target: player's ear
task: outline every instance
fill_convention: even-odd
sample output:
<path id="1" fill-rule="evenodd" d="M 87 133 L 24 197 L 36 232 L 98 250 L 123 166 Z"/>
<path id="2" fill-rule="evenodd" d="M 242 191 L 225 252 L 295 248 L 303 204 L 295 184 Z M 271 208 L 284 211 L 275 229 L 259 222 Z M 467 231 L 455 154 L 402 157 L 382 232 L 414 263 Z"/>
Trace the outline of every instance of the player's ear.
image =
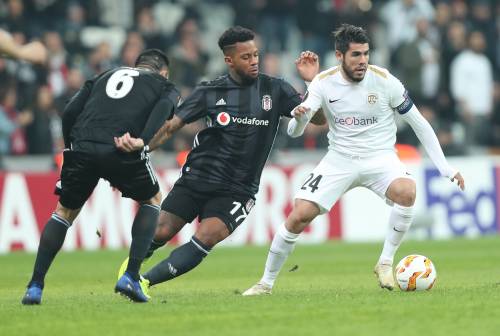
<path id="1" fill-rule="evenodd" d="M 159 73 L 161 73 L 159 74 L 167 79 L 169 78 L 169 69 L 165 67 L 161 69 Z"/>
<path id="2" fill-rule="evenodd" d="M 335 53 L 335 55 L 338 61 L 341 62 L 342 62 L 343 58 L 343 54 L 338 50 L 336 50 Z"/>
<path id="3" fill-rule="evenodd" d="M 234 67 L 232 66 L 234 65 L 232 57 L 228 55 L 225 55 L 224 58 L 225 63 L 230 67 Z"/>

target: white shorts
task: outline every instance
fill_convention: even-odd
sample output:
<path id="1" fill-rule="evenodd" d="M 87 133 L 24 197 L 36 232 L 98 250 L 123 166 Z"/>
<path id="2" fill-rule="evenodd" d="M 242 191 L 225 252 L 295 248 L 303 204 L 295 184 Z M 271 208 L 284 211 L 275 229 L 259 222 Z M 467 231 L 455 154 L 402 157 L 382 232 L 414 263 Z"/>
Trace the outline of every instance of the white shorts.
<path id="1" fill-rule="evenodd" d="M 413 178 L 407 171 L 403 163 L 400 161 L 395 152 L 389 151 L 378 153 L 368 157 L 350 156 L 330 150 L 307 178 L 304 183 L 295 196 L 296 199 L 304 199 L 315 203 L 320 207 L 321 213 L 325 213 L 329 211 L 341 196 L 346 192 L 356 187 L 364 187 L 370 189 L 390 204 L 393 203 L 384 196 L 390 184 L 397 178 Z"/>

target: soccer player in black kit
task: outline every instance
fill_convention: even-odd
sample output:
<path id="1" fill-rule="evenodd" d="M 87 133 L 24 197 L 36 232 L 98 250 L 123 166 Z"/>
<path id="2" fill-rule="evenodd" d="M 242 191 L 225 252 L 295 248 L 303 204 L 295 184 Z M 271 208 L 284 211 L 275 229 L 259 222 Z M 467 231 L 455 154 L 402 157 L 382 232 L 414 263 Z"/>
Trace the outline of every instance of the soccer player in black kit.
<path id="1" fill-rule="evenodd" d="M 108 180 L 112 186 L 121 191 L 123 197 L 132 198 L 140 204 L 132 226 L 132 240 L 127 271 L 117 282 L 115 290 L 135 301 L 146 302 L 148 298 L 139 281 L 139 268 L 147 252 L 155 231 L 160 208 L 161 196 L 157 179 L 149 161 L 147 153 L 125 153 L 116 149 L 113 137 L 126 133 L 145 139 L 150 139 L 167 118 L 171 118 L 179 99 L 179 94 L 172 83 L 167 80 L 169 60 L 163 52 L 155 49 L 142 51 L 138 57 L 134 68 L 120 67 L 105 72 L 92 80 L 88 80 L 66 105 L 62 121 L 65 146 L 63 168 L 62 166 L 60 185 L 56 192 L 60 197 L 57 207 L 42 232 L 32 278 L 22 302 L 24 304 L 40 304 L 45 276 L 53 260 L 63 244 L 67 231 L 97 184 L 100 178 Z"/>
<path id="2" fill-rule="evenodd" d="M 143 282 L 150 286 L 170 280 L 187 272 L 197 266 L 216 244 L 228 237 L 245 219 L 253 207 L 262 171 L 273 144 L 281 117 L 291 117 L 290 112 L 302 101 L 298 92 L 286 81 L 259 73 L 259 53 L 254 40 L 254 32 L 238 26 L 226 30 L 217 42 L 224 55 L 225 62 L 230 72 L 212 81 L 201 83 L 180 106 L 172 118 L 163 125 L 150 142 L 127 135 L 115 139 L 117 147 L 127 152 L 140 150 L 148 152 L 157 148 L 185 124 L 206 117 L 208 127 L 196 135 L 193 147 L 182 169 L 182 174 L 162 204 L 158 227 L 150 248 L 148 256 L 171 239 L 186 224 L 199 217 L 200 226 L 189 242 L 173 250 L 169 256 L 143 275 Z M 300 72 L 304 80 L 311 80 L 316 73 Z M 319 124 L 326 122 L 321 112 L 312 122 Z M 310 52 L 309 58 L 317 57 Z"/>

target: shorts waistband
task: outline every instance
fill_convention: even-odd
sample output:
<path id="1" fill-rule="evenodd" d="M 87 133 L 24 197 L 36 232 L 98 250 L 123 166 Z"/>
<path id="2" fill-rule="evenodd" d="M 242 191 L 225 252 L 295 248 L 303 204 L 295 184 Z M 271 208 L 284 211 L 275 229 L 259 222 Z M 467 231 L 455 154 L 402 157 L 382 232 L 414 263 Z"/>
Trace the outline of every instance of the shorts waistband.
<path id="1" fill-rule="evenodd" d="M 378 156 L 387 154 L 391 153 L 395 153 L 395 151 L 387 150 L 379 151 L 375 151 L 371 153 L 361 154 L 349 154 L 337 151 L 338 150 L 331 150 L 331 152 L 352 160 L 358 160 L 372 158 Z"/>

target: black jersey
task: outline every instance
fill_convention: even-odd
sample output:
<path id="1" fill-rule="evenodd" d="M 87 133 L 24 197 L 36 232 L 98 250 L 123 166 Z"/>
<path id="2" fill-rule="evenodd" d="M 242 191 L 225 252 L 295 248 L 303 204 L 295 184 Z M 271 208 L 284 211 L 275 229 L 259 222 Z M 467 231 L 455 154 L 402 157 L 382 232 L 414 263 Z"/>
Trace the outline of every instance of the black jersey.
<path id="1" fill-rule="evenodd" d="M 143 139 L 146 144 L 166 120 L 172 116 L 180 96 L 174 85 L 158 73 L 142 68 L 119 67 L 108 71 L 91 80 L 87 81 L 66 106 L 63 117 L 63 134 L 66 147 L 76 151 L 98 153 L 115 151 L 114 137 L 119 137 L 128 131 L 132 137 Z"/>
<path id="2" fill-rule="evenodd" d="M 203 184 L 219 184 L 221 188 L 244 194 L 255 195 L 258 190 L 261 173 L 271 150 L 278 128 L 281 116 L 290 117 L 290 111 L 301 102 L 300 94 L 289 84 L 283 80 L 260 74 L 251 85 L 239 85 L 228 74 L 213 81 L 201 83 L 177 110 L 176 114 L 186 123 L 206 117 L 208 127 L 196 135 L 192 149 L 182 170 L 183 178 L 195 183 L 200 189 Z"/>

